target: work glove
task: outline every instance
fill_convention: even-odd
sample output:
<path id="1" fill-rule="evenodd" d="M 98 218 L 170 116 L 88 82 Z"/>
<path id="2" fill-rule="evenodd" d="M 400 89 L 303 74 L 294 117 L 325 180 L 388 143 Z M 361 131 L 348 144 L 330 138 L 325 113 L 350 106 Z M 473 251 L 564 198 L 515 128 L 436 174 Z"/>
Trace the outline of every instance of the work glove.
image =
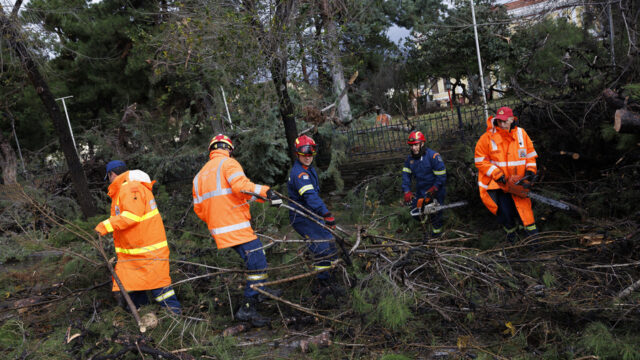
<path id="1" fill-rule="evenodd" d="M 324 218 L 325 225 L 332 229 L 334 229 L 336 228 L 336 224 L 335 219 L 331 213 L 330 212 L 323 214 L 323 220 Z"/>
<path id="2" fill-rule="evenodd" d="M 537 177 L 535 173 L 532 171 L 529 170 L 525 171 L 525 176 L 523 177 L 522 184 L 521 184 L 524 188 L 528 189 L 532 187 L 535 181 L 537 181 Z"/>
<path id="3" fill-rule="evenodd" d="M 427 198 L 432 199 L 438 191 L 438 188 L 434 185 L 426 191 L 425 198 Z"/>
<path id="4" fill-rule="evenodd" d="M 270 205 L 276 207 L 281 205 L 282 204 L 282 200 L 280 196 L 279 196 L 274 192 L 270 189 L 269 189 L 266 194 L 268 200 L 270 200 Z"/>
<path id="5" fill-rule="evenodd" d="M 410 191 L 406 191 L 404 195 L 404 200 L 405 204 L 409 204 L 412 201 L 413 197 L 414 197 L 412 192 Z"/>
<path id="6" fill-rule="evenodd" d="M 502 175 L 501 177 L 496 180 L 496 182 L 501 183 L 504 185 L 506 185 L 507 181 L 505 177 L 505 175 Z"/>

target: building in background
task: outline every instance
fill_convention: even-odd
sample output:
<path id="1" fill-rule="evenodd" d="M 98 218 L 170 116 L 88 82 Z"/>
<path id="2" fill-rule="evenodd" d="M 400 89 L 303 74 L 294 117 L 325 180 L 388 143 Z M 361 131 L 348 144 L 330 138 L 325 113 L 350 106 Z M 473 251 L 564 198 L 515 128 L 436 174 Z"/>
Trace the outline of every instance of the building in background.
<path id="1" fill-rule="evenodd" d="M 512 28 L 525 22 L 534 22 L 542 20 L 546 18 L 565 18 L 569 21 L 579 26 L 582 26 L 582 16 L 584 11 L 584 7 L 581 1 L 577 0 L 496 0 L 494 5 L 501 5 L 506 7 L 511 22 Z M 432 85 L 430 89 L 419 89 L 421 95 L 425 95 L 428 101 L 436 102 L 439 106 L 447 106 L 451 98 L 456 97 L 460 100 L 462 97 L 462 89 L 458 87 L 454 89 L 451 88 L 451 80 L 441 79 L 437 79 L 431 82 Z M 505 89 L 505 86 L 498 81 L 496 87 L 499 91 Z M 502 96 L 500 92 L 494 92 L 491 97 L 498 98 Z M 449 6 L 454 6 L 454 0 L 446 0 L 445 3 Z M 460 81 L 467 87 L 467 78 Z M 487 76 L 491 77 L 494 75 L 490 74 Z"/>

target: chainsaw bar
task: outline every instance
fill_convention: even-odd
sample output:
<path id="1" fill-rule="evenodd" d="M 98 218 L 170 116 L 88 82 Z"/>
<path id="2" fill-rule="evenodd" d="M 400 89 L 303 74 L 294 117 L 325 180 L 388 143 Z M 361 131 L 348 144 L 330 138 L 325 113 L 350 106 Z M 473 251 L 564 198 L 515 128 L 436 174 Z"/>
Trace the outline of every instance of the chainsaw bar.
<path id="1" fill-rule="evenodd" d="M 414 208 L 409 212 L 413 217 L 418 216 L 432 214 L 445 209 L 453 208 L 467 205 L 468 203 L 465 201 L 461 201 L 444 205 L 439 205 L 435 199 L 434 202 L 423 207 L 422 211 L 418 208 Z"/>
<path id="2" fill-rule="evenodd" d="M 566 203 L 556 200 L 531 192 L 528 192 L 528 197 L 532 199 L 552 206 L 563 210 L 570 210 L 570 207 Z"/>

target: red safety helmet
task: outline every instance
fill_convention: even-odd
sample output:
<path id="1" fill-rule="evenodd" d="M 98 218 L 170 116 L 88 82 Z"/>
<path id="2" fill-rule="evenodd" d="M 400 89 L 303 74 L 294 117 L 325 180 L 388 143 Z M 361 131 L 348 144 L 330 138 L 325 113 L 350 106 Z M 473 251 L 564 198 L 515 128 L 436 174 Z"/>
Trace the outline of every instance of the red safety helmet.
<path id="1" fill-rule="evenodd" d="M 512 109 L 508 107 L 500 107 L 496 113 L 495 119 L 501 120 L 502 121 L 506 121 L 513 117 L 515 121 L 515 119 L 517 119 L 514 115 Z"/>
<path id="2" fill-rule="evenodd" d="M 419 131 L 414 131 L 410 133 L 407 142 L 408 146 L 409 145 L 417 144 L 421 142 L 426 142 L 426 139 L 423 133 Z"/>
<path id="3" fill-rule="evenodd" d="M 298 155 L 309 155 L 316 156 L 316 144 L 314 140 L 310 137 L 305 135 L 302 135 L 297 138 L 295 142 L 296 150 Z"/>
<path id="4" fill-rule="evenodd" d="M 222 149 L 234 150 L 233 144 L 231 140 L 228 136 L 222 134 L 218 134 L 211 140 L 209 146 L 209 150 Z"/>

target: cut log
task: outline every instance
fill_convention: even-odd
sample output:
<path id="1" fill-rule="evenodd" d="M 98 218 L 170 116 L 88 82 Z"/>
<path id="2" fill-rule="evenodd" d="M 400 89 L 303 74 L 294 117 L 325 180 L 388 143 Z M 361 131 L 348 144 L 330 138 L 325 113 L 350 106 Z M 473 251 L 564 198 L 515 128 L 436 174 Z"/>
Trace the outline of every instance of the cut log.
<path id="1" fill-rule="evenodd" d="M 618 109 L 624 107 L 625 103 L 625 99 L 612 89 L 605 89 L 602 94 L 606 102 L 611 106 L 616 109 Z"/>
<path id="2" fill-rule="evenodd" d="M 618 109 L 615 114 L 614 121 L 614 128 L 617 132 L 622 133 L 640 133 L 640 114 L 635 112 L 624 109 Z"/>

